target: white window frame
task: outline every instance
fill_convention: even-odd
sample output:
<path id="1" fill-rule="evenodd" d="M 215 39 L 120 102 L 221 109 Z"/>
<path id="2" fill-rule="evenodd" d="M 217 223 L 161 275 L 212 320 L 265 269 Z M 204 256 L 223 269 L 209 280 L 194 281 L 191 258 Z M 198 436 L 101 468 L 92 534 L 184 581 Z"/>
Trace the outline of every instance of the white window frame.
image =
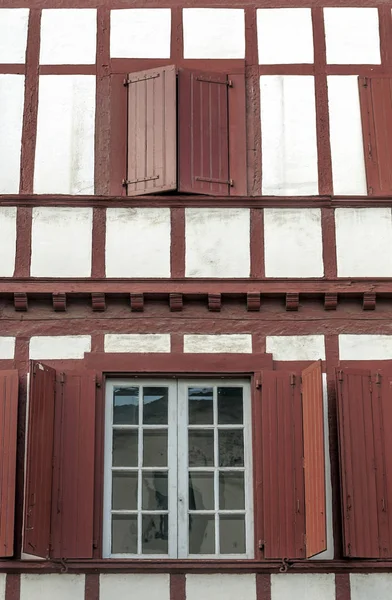
<path id="1" fill-rule="evenodd" d="M 195 379 L 181 378 L 135 378 L 107 379 L 106 384 L 105 408 L 104 480 L 103 535 L 103 558 L 138 559 L 224 559 L 248 559 L 254 557 L 253 481 L 252 448 L 252 426 L 250 380 L 246 379 L 228 378 L 217 379 L 206 376 Z M 127 511 L 112 511 L 112 466 L 113 392 L 115 387 L 131 387 L 134 386 L 157 386 L 168 387 L 168 504 L 169 526 L 168 554 L 149 554 L 111 553 L 111 512 L 127 514 Z M 190 426 L 196 429 L 242 428 L 244 437 L 244 475 L 245 509 L 245 554 L 188 554 L 188 414 L 187 387 L 214 387 L 214 425 Z M 243 426 L 222 425 L 217 426 L 217 387 L 232 387 L 240 385 L 243 389 Z M 140 507 L 142 488 L 140 481 L 142 449 L 142 430 L 139 417 L 139 426 L 131 426 L 139 429 L 139 454 L 138 467 L 139 477 L 138 495 Z M 200 471 L 213 470 L 215 474 L 215 504 L 217 501 L 218 467 L 208 468 L 200 467 Z M 148 429 L 162 429 L 162 425 L 146 425 Z M 141 543 L 141 528 L 139 519 L 138 550 Z M 217 465 L 217 436 L 215 436 L 215 462 Z M 216 549 L 219 543 L 217 526 L 215 527 Z M 141 416 L 143 404 L 139 401 L 139 414 Z M 227 514 L 235 514 L 236 511 L 228 510 Z M 217 503 L 214 512 L 217 520 Z M 130 426 L 114 426 L 124 428 Z"/>

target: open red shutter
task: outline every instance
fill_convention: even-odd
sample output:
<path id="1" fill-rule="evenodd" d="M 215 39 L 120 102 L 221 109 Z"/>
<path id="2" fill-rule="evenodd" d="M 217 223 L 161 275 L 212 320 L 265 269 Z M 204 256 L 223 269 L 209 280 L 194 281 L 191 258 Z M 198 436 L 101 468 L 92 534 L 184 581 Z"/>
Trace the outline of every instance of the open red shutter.
<path id="1" fill-rule="evenodd" d="M 302 400 L 303 422 L 304 452 L 305 511 L 306 549 L 306 557 L 308 558 L 326 550 L 326 510 L 325 487 L 325 468 L 323 402 L 322 379 L 322 371 L 321 360 L 302 371 Z"/>
<path id="2" fill-rule="evenodd" d="M 56 435 L 54 445 L 54 456 L 52 530 L 52 558 L 91 558 L 93 551 L 94 480 L 95 448 L 95 402 L 96 384 L 95 373 L 87 371 L 60 373 L 57 385 L 56 420 Z"/>
<path id="3" fill-rule="evenodd" d="M 0 371 L 0 557 L 9 557 L 13 555 L 14 528 L 15 493 L 16 462 L 17 424 L 18 402 L 18 371 L 13 370 L 11 371 Z"/>
<path id="4" fill-rule="evenodd" d="M 262 525 L 260 540 L 264 547 L 264 558 L 305 558 L 304 480 L 302 451 L 303 447 L 301 396 L 299 376 L 285 372 L 263 372 L 261 405 L 256 412 L 256 419 L 261 418 L 260 445 L 261 456 L 256 456 L 256 470 L 263 469 L 260 476 L 262 484 L 259 489 L 258 505 L 261 501 Z"/>
<path id="5" fill-rule="evenodd" d="M 128 91 L 128 147 L 127 194 L 131 196 L 157 193 L 177 189 L 177 135 L 176 78 L 176 71 L 174 66 L 167 66 L 129 74 L 127 79 Z"/>
<path id="6" fill-rule="evenodd" d="M 55 398 L 55 370 L 40 363 L 33 363 L 30 376 L 29 416 L 28 421 L 27 462 L 24 529 L 23 552 L 45 558 L 50 555 L 50 536 L 52 485 L 52 467 Z"/>
<path id="7" fill-rule="evenodd" d="M 344 549 L 345 556 L 363 558 L 392 558 L 392 454 L 391 433 L 392 429 L 391 382 L 388 378 L 377 375 L 372 377 L 369 371 L 337 370 L 339 442 Z"/>
<path id="8" fill-rule="evenodd" d="M 392 191 L 392 78 L 360 77 L 359 82 L 365 160 L 368 191 L 369 195 L 391 195 Z"/>

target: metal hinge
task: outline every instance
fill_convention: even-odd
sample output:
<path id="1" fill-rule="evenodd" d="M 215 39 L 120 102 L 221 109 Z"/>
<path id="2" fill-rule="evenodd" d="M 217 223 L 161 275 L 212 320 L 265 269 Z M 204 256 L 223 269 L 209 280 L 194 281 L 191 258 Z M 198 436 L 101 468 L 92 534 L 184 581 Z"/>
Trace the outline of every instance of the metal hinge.
<path id="1" fill-rule="evenodd" d="M 155 180 L 159 179 L 159 175 L 155 175 L 157 176 L 152 176 L 143 178 L 139 178 L 134 180 L 130 180 L 124 179 L 122 181 L 122 185 L 125 186 L 138 183 Z"/>
<path id="2" fill-rule="evenodd" d="M 130 79 L 131 78 L 125 78 L 123 82 L 124 86 L 127 86 L 133 83 L 144 81 L 160 77 L 160 73 L 154 73 L 149 75 L 145 76 L 138 77 Z"/>
<path id="3" fill-rule="evenodd" d="M 368 79 L 366 76 L 363 80 L 363 87 L 366 88 L 368 87 Z"/>
<path id="4" fill-rule="evenodd" d="M 65 376 L 64 372 L 61 372 L 59 375 L 59 382 L 62 384 L 66 383 L 65 382 Z"/>
<path id="5" fill-rule="evenodd" d="M 296 382 L 296 378 L 295 374 L 291 373 L 290 376 L 290 385 L 295 386 Z"/>
<path id="6" fill-rule="evenodd" d="M 232 80 L 221 81 L 203 77 L 204 76 L 197 76 L 196 79 L 196 81 L 200 81 L 202 82 L 220 84 L 225 85 L 228 87 L 233 87 L 233 84 Z"/>
<path id="7" fill-rule="evenodd" d="M 231 179 L 227 180 L 223 180 L 198 176 L 194 178 L 196 179 L 194 180 L 199 181 L 213 183 L 229 185 L 231 187 L 235 186 L 234 185 L 234 181 Z"/>
<path id="8" fill-rule="evenodd" d="M 343 374 L 342 370 L 339 370 L 338 373 L 338 381 L 343 381 Z"/>
<path id="9" fill-rule="evenodd" d="M 376 385 L 380 385 L 381 383 L 381 374 L 377 372 L 375 375 L 375 383 Z"/>

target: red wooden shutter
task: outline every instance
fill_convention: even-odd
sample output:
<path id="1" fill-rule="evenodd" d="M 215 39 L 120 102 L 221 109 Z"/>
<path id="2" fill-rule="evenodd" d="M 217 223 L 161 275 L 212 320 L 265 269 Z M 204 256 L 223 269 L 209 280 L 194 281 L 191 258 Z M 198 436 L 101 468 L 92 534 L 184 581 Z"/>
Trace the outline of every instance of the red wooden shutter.
<path id="1" fill-rule="evenodd" d="M 14 528 L 15 493 L 16 462 L 17 424 L 18 402 L 18 371 L 14 370 L 12 371 L 0 371 L 0 557 L 9 557 L 13 555 Z"/>
<path id="2" fill-rule="evenodd" d="M 339 444 L 341 479 L 344 555 L 348 557 L 369 558 L 392 558 L 392 446 L 391 442 L 392 420 L 391 391 L 392 381 L 386 377 L 374 376 L 368 371 L 347 370 L 337 370 Z"/>
<path id="3" fill-rule="evenodd" d="M 325 488 L 325 471 L 323 401 L 321 360 L 302 371 L 302 400 L 303 422 L 304 450 L 305 511 L 306 547 L 306 557 L 308 558 L 326 550 L 326 511 Z"/>
<path id="4" fill-rule="evenodd" d="M 95 448 L 95 403 L 96 381 L 94 372 L 86 371 L 61 373 L 57 385 L 56 418 L 56 434 L 54 444 L 54 455 L 52 529 L 52 558 L 91 558 L 93 551 L 94 480 Z"/>
<path id="5" fill-rule="evenodd" d="M 360 77 L 359 82 L 365 160 L 368 191 L 369 195 L 391 195 L 392 191 L 392 78 Z"/>
<path id="6" fill-rule="evenodd" d="M 177 129 L 176 122 L 177 118 L 176 97 L 176 71 L 174 66 L 167 66 L 129 74 L 127 79 L 128 91 L 128 147 L 127 194 L 131 196 L 157 193 L 170 190 L 175 190 L 177 186 Z"/>
<path id="7" fill-rule="evenodd" d="M 301 398 L 299 376 L 285 372 L 263 372 L 261 406 L 258 411 L 261 420 L 260 445 L 261 456 L 256 457 L 256 469 L 262 482 L 258 502 L 262 504 L 261 509 L 263 524 L 260 540 L 264 546 L 264 558 L 305 558 L 305 531 L 303 460 L 302 456 L 303 444 Z"/>
<path id="8" fill-rule="evenodd" d="M 40 363 L 33 363 L 30 376 L 29 416 L 28 423 L 27 464 L 24 530 L 23 551 L 29 554 L 47 558 L 50 553 L 50 533 L 52 486 L 53 427 L 54 423 L 55 393 L 55 370 Z"/>
<path id="9" fill-rule="evenodd" d="M 179 151 L 178 155 L 179 167 L 179 183 L 178 188 L 180 192 L 204 194 L 208 195 L 223 196 L 230 194 L 231 186 L 229 168 L 229 134 L 228 101 L 229 80 L 227 74 L 199 72 L 179 69 L 178 78 L 178 105 Z"/>

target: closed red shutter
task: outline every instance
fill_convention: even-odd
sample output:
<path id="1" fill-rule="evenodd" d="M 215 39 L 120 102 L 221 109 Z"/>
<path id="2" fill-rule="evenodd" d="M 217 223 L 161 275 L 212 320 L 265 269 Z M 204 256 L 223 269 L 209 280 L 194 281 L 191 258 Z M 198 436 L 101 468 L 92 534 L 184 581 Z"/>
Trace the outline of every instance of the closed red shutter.
<path id="1" fill-rule="evenodd" d="M 54 444 L 54 456 L 52 530 L 52 558 L 91 558 L 93 551 L 94 482 L 95 446 L 95 403 L 96 381 L 94 372 L 86 371 L 68 372 L 59 375 L 57 387 L 55 439 Z"/>
<path id="2" fill-rule="evenodd" d="M 348 557 L 365 558 L 392 558 L 392 446 L 391 442 L 392 420 L 391 394 L 392 382 L 389 378 L 378 375 L 372 376 L 369 371 L 356 371 L 352 369 L 337 370 L 339 442 L 342 506 L 344 555 Z"/>
<path id="3" fill-rule="evenodd" d="M 326 510 L 325 487 L 325 468 L 323 402 L 322 379 L 322 370 L 321 361 L 317 361 L 302 372 L 302 400 L 303 422 L 304 450 L 305 509 L 306 547 L 306 557 L 308 558 L 326 550 Z"/>
<path id="4" fill-rule="evenodd" d="M 28 425 L 27 462 L 23 552 L 45 558 L 50 556 L 50 534 L 52 487 L 53 430 L 54 420 L 55 398 L 55 370 L 40 363 L 33 363 L 30 376 L 29 414 Z"/>
<path id="5" fill-rule="evenodd" d="M 129 74 L 127 79 L 128 91 L 128 143 L 127 194 L 131 196 L 157 193 L 177 189 L 177 128 L 176 83 L 176 71 L 174 66 L 167 66 Z"/>
<path id="6" fill-rule="evenodd" d="M 261 483 L 258 487 L 259 492 L 257 500 L 262 516 L 262 530 L 260 534 L 260 540 L 264 546 L 264 558 L 305 558 L 305 530 L 304 497 L 302 413 L 301 403 L 300 378 L 296 375 L 285 372 L 263 372 L 261 405 L 256 412 L 256 418 L 261 420 L 261 431 L 256 424 L 256 435 L 260 436 L 259 444 L 261 455 L 256 456 L 256 469 Z"/>
<path id="7" fill-rule="evenodd" d="M 391 195 L 392 191 L 392 79 L 385 77 L 359 77 L 359 83 L 365 160 L 368 191 L 369 195 Z"/>
<path id="8" fill-rule="evenodd" d="M 16 464 L 17 423 L 18 405 L 18 372 L 14 370 L 12 371 L 0 371 L 0 557 L 9 557 L 13 555 L 14 530 L 15 492 Z"/>

